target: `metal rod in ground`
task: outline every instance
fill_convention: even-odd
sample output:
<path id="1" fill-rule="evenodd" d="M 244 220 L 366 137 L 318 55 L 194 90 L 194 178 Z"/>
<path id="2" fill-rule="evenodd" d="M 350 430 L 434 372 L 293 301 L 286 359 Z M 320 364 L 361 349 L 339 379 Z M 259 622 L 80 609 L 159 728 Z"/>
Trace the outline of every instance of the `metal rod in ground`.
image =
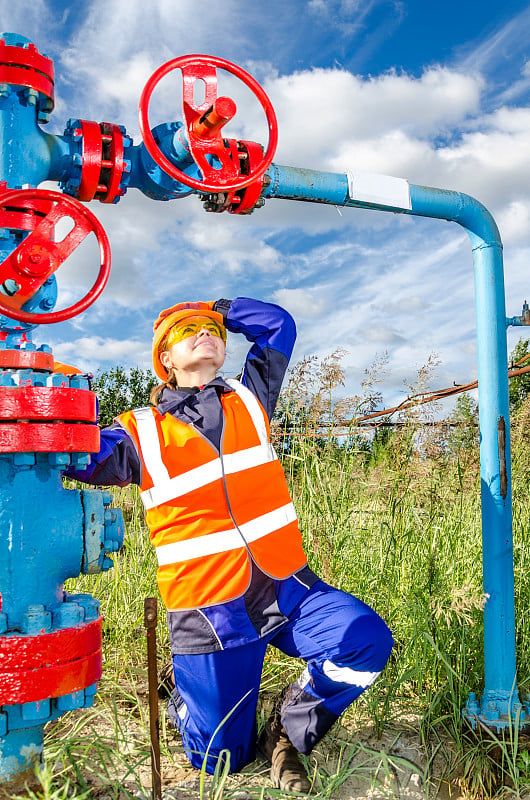
<path id="1" fill-rule="evenodd" d="M 157 657 L 156 628 L 157 624 L 157 599 L 153 597 L 146 597 L 144 603 L 144 625 L 146 629 L 148 667 L 149 707 L 150 727 L 151 753 L 152 788 L 152 800 L 161 800 L 162 793 L 160 758 L 159 723 L 158 692 Z"/>

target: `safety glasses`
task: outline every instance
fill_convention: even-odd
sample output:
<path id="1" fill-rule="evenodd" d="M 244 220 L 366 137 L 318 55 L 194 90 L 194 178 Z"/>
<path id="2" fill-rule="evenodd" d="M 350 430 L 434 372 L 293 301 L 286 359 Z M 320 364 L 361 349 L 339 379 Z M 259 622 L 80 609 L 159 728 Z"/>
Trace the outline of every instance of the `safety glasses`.
<path id="1" fill-rule="evenodd" d="M 167 347 L 171 347 L 174 344 L 188 337 L 197 335 L 203 329 L 208 330 L 211 335 L 219 337 L 226 343 L 226 329 L 211 318 L 195 316 L 181 321 L 175 324 L 169 332 L 167 339 Z"/>

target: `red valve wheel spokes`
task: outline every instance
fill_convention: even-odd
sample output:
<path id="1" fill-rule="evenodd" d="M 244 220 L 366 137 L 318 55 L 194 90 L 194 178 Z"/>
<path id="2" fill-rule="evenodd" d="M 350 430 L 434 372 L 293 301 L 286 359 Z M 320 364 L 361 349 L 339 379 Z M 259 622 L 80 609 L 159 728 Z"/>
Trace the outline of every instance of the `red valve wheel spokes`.
<path id="1" fill-rule="evenodd" d="M 201 55 L 187 55 L 170 60 L 155 71 L 144 88 L 139 102 L 139 123 L 144 143 L 150 155 L 159 166 L 174 179 L 198 191 L 239 190 L 258 180 L 272 163 L 278 140 L 278 127 L 275 113 L 269 98 L 254 78 L 241 68 L 221 58 Z M 230 109 L 230 104 L 235 105 L 227 98 L 217 98 L 217 85 L 216 66 L 224 69 L 242 80 L 255 94 L 266 115 L 269 131 L 268 145 L 262 160 L 249 174 L 239 177 L 239 164 L 234 165 L 229 156 L 229 151 L 225 148 L 220 130 L 215 138 L 197 137 L 190 128 L 190 119 L 194 112 L 196 120 L 218 100 L 222 108 Z M 207 174 L 208 179 L 202 181 L 191 177 L 177 168 L 160 150 L 152 134 L 148 117 L 148 107 L 154 88 L 163 77 L 179 67 L 183 74 L 183 98 L 186 129 L 190 150 L 202 173 Z M 196 79 L 201 79 L 206 84 L 205 101 L 198 107 L 193 100 L 193 87 Z M 216 156 L 221 163 L 221 169 L 214 169 L 204 158 L 205 153 Z"/>
<path id="2" fill-rule="evenodd" d="M 9 280 L 14 281 L 20 288 L 11 297 L 0 292 L 0 313 L 18 321 L 31 324 L 56 323 L 72 318 L 90 306 L 102 292 L 109 277 L 111 261 L 111 256 L 109 240 L 101 223 L 90 210 L 68 195 L 41 189 L 25 189 L 8 191 L 0 195 L 0 208 L 12 207 L 23 208 L 27 199 L 38 199 L 51 201 L 55 204 L 36 227 L 0 265 L 0 285 Z M 91 232 L 95 232 L 100 252 L 100 268 L 94 285 L 80 301 L 64 309 L 48 313 L 29 312 L 21 310 L 21 306 L 30 299 L 63 262 L 84 240 Z M 61 242 L 53 242 L 54 226 L 64 217 L 71 218 L 75 225 Z"/>

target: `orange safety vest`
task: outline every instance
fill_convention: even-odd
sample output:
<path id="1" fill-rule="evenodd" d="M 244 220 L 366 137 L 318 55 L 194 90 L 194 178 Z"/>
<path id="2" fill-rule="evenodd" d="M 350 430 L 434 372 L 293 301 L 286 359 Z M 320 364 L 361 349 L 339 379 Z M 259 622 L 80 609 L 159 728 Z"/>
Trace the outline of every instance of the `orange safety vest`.
<path id="1" fill-rule="evenodd" d="M 163 415 L 154 407 L 146 407 L 120 415 L 117 420 L 134 439 L 143 465 L 141 495 L 146 511 L 146 519 L 159 564 L 157 578 L 162 599 L 169 610 L 200 608 L 229 601 L 243 595 L 250 583 L 252 559 L 267 575 L 277 579 L 288 578 L 307 563 L 294 507 L 291 500 L 282 467 L 270 442 L 267 416 L 253 393 L 236 380 L 228 380 L 233 392 L 221 394 L 224 419 L 221 453 L 193 427 L 167 413 Z"/>

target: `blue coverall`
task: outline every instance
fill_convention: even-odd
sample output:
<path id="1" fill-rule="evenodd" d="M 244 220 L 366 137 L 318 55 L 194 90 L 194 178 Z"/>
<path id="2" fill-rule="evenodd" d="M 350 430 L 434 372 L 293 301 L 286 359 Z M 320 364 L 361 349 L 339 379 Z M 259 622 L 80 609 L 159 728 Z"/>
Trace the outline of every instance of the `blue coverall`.
<path id="1" fill-rule="evenodd" d="M 213 772 L 221 750 L 231 751 L 230 769 L 235 772 L 255 758 L 257 701 L 264 656 L 268 644 L 307 662 L 301 676 L 286 690 L 281 707 L 281 721 L 294 747 L 307 755 L 345 709 L 374 681 L 386 664 L 393 644 L 391 633 L 381 618 L 362 601 L 323 582 L 306 566 L 285 580 L 273 580 L 252 563 L 252 580 L 244 595 L 229 602 L 201 609 L 167 612 L 176 688 L 167 707 L 171 718 L 182 734 L 184 748 L 192 764 L 200 769 L 208 749 L 207 772 Z M 242 297 L 217 301 L 213 309 L 223 314 L 227 330 L 242 334 L 252 343 L 240 380 L 255 394 L 271 419 L 297 334 L 292 316 L 276 305 Z M 224 420 L 219 395 L 233 389 L 219 376 L 203 387 L 163 388 L 157 409 L 193 426 L 219 450 Z M 69 473 L 86 482 L 99 485 L 140 484 L 141 462 L 130 437 L 120 425 L 102 430 L 101 448 L 86 470 Z"/>

